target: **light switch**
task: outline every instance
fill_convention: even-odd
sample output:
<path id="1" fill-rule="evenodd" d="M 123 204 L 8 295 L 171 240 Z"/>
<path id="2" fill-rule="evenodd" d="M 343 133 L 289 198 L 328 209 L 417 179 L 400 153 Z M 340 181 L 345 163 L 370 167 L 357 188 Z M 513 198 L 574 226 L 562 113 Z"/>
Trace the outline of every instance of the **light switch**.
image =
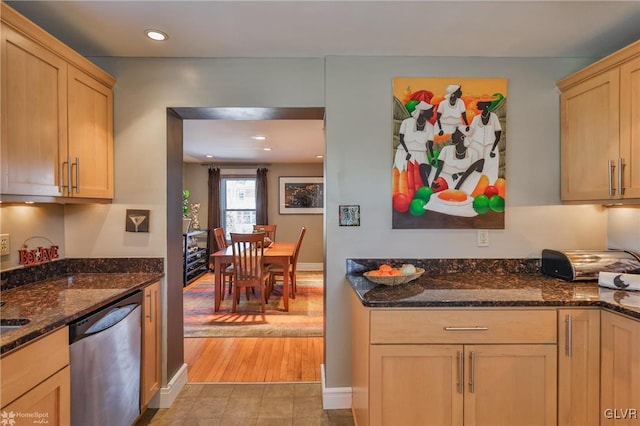
<path id="1" fill-rule="evenodd" d="M 489 246 L 489 231 L 487 230 L 478 230 L 477 233 L 477 246 L 480 247 L 485 247 Z"/>

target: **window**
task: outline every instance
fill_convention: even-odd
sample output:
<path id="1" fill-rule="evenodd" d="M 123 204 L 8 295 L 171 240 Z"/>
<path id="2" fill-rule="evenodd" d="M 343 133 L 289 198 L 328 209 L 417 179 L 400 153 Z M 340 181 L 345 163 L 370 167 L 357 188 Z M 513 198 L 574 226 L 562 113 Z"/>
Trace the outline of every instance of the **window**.
<path id="1" fill-rule="evenodd" d="M 225 230 L 227 239 L 230 240 L 230 233 L 251 233 L 256 222 L 256 197 L 255 193 L 256 181 L 256 177 L 221 177 L 221 193 L 222 197 L 221 204 L 222 213 L 221 217 L 222 221 L 222 225 Z"/>

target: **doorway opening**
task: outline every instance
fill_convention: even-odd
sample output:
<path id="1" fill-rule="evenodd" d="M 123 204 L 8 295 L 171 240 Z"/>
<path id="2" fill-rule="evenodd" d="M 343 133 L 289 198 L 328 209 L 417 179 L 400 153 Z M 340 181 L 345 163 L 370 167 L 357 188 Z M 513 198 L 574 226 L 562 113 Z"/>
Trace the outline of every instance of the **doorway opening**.
<path id="1" fill-rule="evenodd" d="M 189 382 L 286 382 L 319 381 L 324 347 L 324 337 L 243 337 L 239 338 L 219 337 L 196 338 L 183 336 L 184 322 L 182 288 L 179 301 L 172 301 L 170 295 L 168 302 L 168 328 L 173 324 L 173 338 L 169 337 L 169 345 L 181 338 L 180 346 L 189 370 Z M 182 267 L 181 258 L 182 252 L 181 235 L 172 237 L 181 226 L 181 217 L 173 212 L 180 212 L 181 201 L 175 195 L 181 193 L 183 180 L 184 120 L 324 120 L 324 108 L 201 108 L 168 108 L 167 155 L 167 196 L 168 250 L 167 281 L 171 287 L 173 283 L 182 283 Z M 194 285 L 203 280 L 213 280 L 213 273 L 208 273 L 192 283 Z M 175 288 L 167 291 L 176 297 L 179 291 Z M 324 286 L 324 272 L 319 272 Z M 201 222 L 209 226 L 205 217 Z M 318 235 L 324 236 L 321 228 Z M 322 269 L 325 260 L 322 254 Z M 282 223 L 290 222 L 286 217 Z M 320 228 L 325 227 L 322 219 Z M 213 299 L 210 307 L 213 313 Z M 321 312 L 324 316 L 324 305 Z"/>

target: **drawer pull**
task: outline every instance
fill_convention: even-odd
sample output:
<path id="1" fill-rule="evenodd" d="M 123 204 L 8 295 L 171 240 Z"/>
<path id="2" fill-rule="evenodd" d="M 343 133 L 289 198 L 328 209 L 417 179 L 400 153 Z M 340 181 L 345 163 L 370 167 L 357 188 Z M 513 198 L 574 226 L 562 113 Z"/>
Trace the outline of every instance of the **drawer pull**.
<path id="1" fill-rule="evenodd" d="M 444 330 L 447 331 L 487 331 L 489 327 L 478 326 L 476 327 L 445 327 Z"/>

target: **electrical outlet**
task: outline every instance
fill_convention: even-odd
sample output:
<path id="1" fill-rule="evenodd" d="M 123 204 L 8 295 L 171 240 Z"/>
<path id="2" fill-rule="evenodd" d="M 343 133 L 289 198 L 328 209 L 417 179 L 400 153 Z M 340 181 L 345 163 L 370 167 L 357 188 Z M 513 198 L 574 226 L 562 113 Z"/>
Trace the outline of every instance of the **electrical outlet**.
<path id="1" fill-rule="evenodd" d="M 10 245 L 9 234 L 0 234 L 0 255 L 4 256 L 10 254 Z"/>
<path id="2" fill-rule="evenodd" d="M 485 247 L 489 246 L 489 231 L 487 230 L 478 230 L 477 233 L 477 246 L 480 247 Z"/>

